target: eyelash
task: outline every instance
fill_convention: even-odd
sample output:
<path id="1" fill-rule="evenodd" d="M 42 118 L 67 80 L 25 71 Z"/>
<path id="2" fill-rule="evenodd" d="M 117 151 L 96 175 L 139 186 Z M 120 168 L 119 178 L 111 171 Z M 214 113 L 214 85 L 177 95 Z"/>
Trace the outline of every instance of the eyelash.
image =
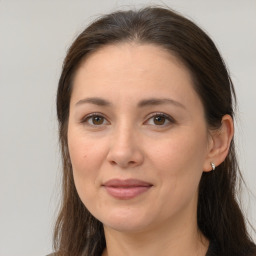
<path id="1" fill-rule="evenodd" d="M 152 119 L 153 118 L 157 117 L 161 117 L 165 118 L 165 123 L 167 119 L 168 123 L 169 121 L 169 124 L 158 125 L 154 124 L 150 124 L 150 125 L 155 126 L 159 128 L 162 128 L 167 126 L 171 124 L 175 124 L 176 122 L 171 116 L 164 113 L 159 112 L 157 113 L 153 112 L 155 113 L 150 114 L 150 115 L 144 123 L 145 123 Z M 99 117 L 104 119 L 103 122 L 107 120 L 103 114 L 99 113 L 92 113 L 84 117 L 81 121 L 81 123 L 85 124 L 94 128 L 98 128 L 106 124 L 94 125 L 96 124 L 91 124 L 88 122 L 91 118 L 95 117 Z"/>
<path id="2" fill-rule="evenodd" d="M 153 126 L 159 126 L 159 128 L 168 126 L 170 124 L 175 124 L 176 122 L 171 116 L 164 113 L 159 112 L 155 113 L 155 112 L 151 114 L 150 115 L 146 122 L 147 122 L 151 119 L 157 117 L 161 117 L 165 118 L 165 122 L 166 120 L 170 123 L 169 124 L 159 125 L 154 124 Z"/>
<path id="3" fill-rule="evenodd" d="M 98 127 L 103 125 L 97 125 L 91 124 L 87 121 L 93 118 L 94 117 L 99 117 L 105 119 L 103 120 L 107 120 L 103 114 L 99 113 L 92 113 L 84 117 L 81 121 L 81 123 L 89 125 L 89 126 L 97 128 Z"/>

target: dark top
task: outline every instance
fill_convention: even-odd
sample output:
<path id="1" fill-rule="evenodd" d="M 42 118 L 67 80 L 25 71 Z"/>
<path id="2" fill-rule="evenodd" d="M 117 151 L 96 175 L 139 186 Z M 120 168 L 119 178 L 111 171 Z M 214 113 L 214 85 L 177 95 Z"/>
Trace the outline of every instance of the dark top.
<path id="1" fill-rule="evenodd" d="M 216 243 L 210 242 L 209 247 L 205 256 L 219 256 L 215 253 L 217 253 L 216 250 L 217 250 L 215 244 Z M 50 254 L 45 256 L 54 256 L 54 253 Z"/>
<path id="2" fill-rule="evenodd" d="M 219 256 L 217 244 L 213 241 L 210 241 L 209 247 L 205 256 Z M 254 256 L 252 255 L 256 256 L 256 255 L 248 254 L 245 253 L 244 256 Z M 50 254 L 46 256 L 54 256 L 54 253 Z"/>

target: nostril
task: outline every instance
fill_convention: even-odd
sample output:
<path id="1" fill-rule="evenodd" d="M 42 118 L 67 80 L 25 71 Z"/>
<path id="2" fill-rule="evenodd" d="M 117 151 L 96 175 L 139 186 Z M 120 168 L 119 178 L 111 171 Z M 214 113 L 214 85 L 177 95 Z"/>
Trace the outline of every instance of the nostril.
<path id="1" fill-rule="evenodd" d="M 130 161 L 125 163 L 121 162 L 118 162 L 113 160 L 109 162 L 111 163 L 110 164 L 114 166 L 114 165 L 118 165 L 122 167 L 127 167 L 136 165 L 136 161 Z"/>
<path id="2" fill-rule="evenodd" d="M 117 163 L 114 161 L 110 161 L 111 166 L 112 165 L 116 165 Z"/>
<path id="3" fill-rule="evenodd" d="M 117 149 L 111 149 L 108 154 L 106 159 L 111 166 L 120 166 L 121 168 L 134 167 L 138 165 L 142 164 L 143 160 L 143 155 L 141 151 L 137 150 L 130 150 L 128 151 L 127 149 L 123 150 L 120 150 L 119 147 L 117 151 Z"/>

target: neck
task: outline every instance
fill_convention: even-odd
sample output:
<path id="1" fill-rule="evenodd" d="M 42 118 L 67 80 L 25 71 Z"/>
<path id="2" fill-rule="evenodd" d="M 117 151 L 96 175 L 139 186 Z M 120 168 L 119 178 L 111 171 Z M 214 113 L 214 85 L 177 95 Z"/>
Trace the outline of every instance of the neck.
<path id="1" fill-rule="evenodd" d="M 163 256 L 185 256 L 189 255 L 194 256 L 205 256 L 209 245 L 208 241 L 198 229 L 197 225 L 196 216 L 193 216 L 193 221 L 189 218 L 185 218 L 180 216 L 174 221 L 168 221 L 151 229 L 135 232 L 120 232 L 104 226 L 104 228 L 107 246 L 102 256 L 156 256 L 154 255 Z"/>

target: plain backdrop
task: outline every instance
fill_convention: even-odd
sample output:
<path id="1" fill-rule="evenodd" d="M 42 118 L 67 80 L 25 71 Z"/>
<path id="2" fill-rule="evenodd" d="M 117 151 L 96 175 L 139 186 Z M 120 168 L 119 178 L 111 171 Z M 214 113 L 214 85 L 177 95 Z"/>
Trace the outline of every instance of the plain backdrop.
<path id="1" fill-rule="evenodd" d="M 56 89 L 63 59 L 68 48 L 71 43 L 87 24 L 102 14 L 119 9 L 126 9 L 130 7 L 142 7 L 146 4 L 165 4 L 190 18 L 205 30 L 213 39 L 223 56 L 228 66 L 237 91 L 239 106 L 237 113 L 236 133 L 237 147 L 242 171 L 248 186 L 252 193 L 256 195 L 256 152 L 255 148 L 256 140 L 256 0 L 176 0 L 162 1 L 68 0 L 0 0 L 0 137 L 0 256 L 36 256 L 45 255 L 52 251 L 51 242 L 53 225 L 59 198 L 61 162 L 59 155 L 55 106 Z M 256 199 L 244 189 L 244 208 L 250 221 L 256 226 Z"/>

